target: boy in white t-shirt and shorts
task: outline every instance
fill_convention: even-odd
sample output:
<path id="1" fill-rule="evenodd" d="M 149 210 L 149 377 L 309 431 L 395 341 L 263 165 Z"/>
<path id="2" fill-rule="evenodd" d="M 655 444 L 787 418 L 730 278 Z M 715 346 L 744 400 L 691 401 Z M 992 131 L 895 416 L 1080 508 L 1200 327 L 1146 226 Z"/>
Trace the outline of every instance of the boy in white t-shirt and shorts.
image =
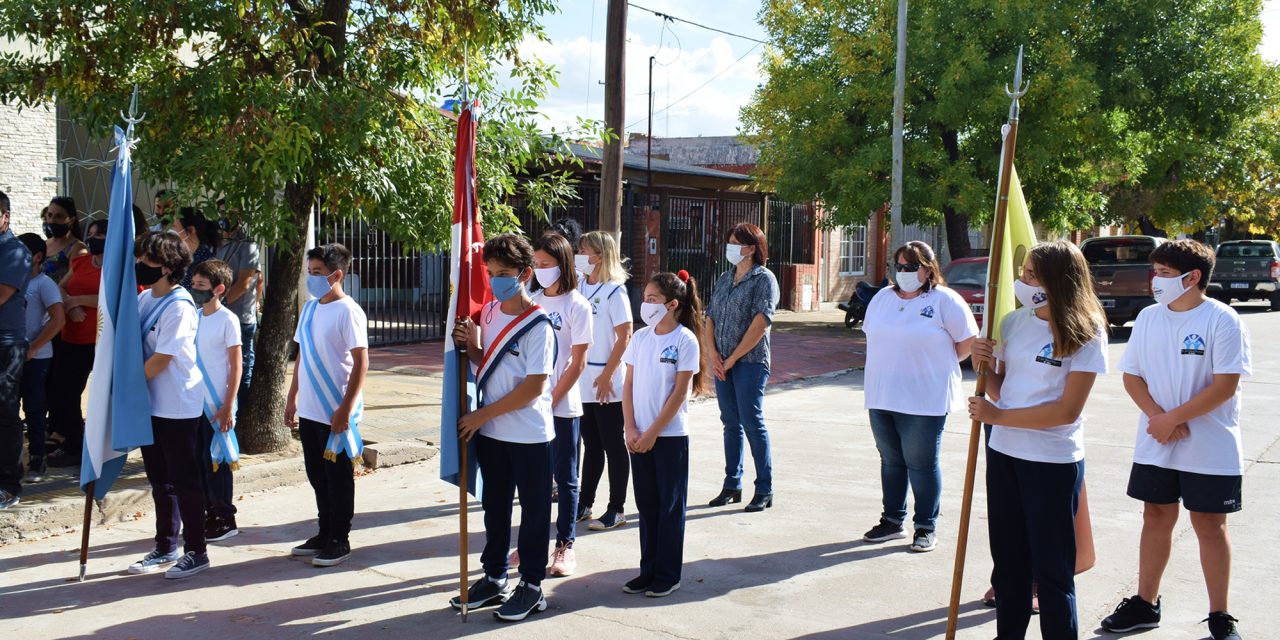
<path id="1" fill-rule="evenodd" d="M 1121 363 L 1125 388 L 1141 411 L 1128 495 L 1145 503 L 1137 595 L 1123 600 L 1114 613 L 1102 622 L 1103 629 L 1118 633 L 1158 627 L 1161 618 L 1160 583 L 1171 553 L 1173 531 L 1179 515 L 1179 499 L 1189 512 L 1200 547 L 1200 557 L 1209 597 L 1209 629 L 1214 640 L 1239 640 L 1235 619 L 1227 611 L 1231 553 L 1226 517 L 1242 508 L 1243 461 L 1240 432 L 1240 378 L 1251 374 L 1248 330 L 1232 308 L 1204 295 L 1216 261 L 1212 248 L 1193 240 L 1180 240 L 1160 245 L 1149 255 L 1155 272 L 1151 288 L 1158 304 L 1140 312 Z"/>
<path id="2" fill-rule="evenodd" d="M 212 445 L 215 439 L 215 431 L 228 432 L 234 428 L 238 393 L 242 371 L 241 338 L 239 317 L 220 302 L 234 276 L 228 263 L 212 258 L 201 263 L 193 269 L 191 296 L 201 310 L 197 335 L 198 366 L 204 379 L 201 390 L 204 401 L 200 427 L 203 475 L 206 497 L 206 539 L 209 543 L 222 541 L 239 534 L 235 517 L 237 510 L 233 502 L 232 464 L 215 464 L 212 455 Z"/>

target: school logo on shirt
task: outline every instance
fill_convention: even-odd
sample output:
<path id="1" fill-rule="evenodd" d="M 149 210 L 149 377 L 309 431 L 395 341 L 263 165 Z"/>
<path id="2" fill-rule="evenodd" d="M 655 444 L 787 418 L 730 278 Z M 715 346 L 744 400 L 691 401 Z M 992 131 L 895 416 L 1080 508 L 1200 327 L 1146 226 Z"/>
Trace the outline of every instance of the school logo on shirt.
<path id="1" fill-rule="evenodd" d="M 561 330 L 563 322 L 562 321 L 562 316 L 557 312 L 551 312 L 547 315 L 553 328 L 557 331 Z"/>
<path id="2" fill-rule="evenodd" d="M 1047 294 L 1044 292 L 1037 292 L 1033 294 L 1032 301 L 1033 304 L 1039 304 L 1043 303 L 1047 301 Z"/>
<path id="3" fill-rule="evenodd" d="M 1198 355 L 1203 356 L 1205 352 L 1205 348 L 1206 344 L 1203 338 L 1196 334 L 1189 334 L 1183 339 L 1181 353 L 1183 355 Z"/>
<path id="4" fill-rule="evenodd" d="M 1036 358 L 1036 362 L 1051 365 L 1049 366 L 1061 367 L 1063 361 L 1053 358 L 1053 343 L 1049 343 L 1042 348 L 1039 355 Z"/>
<path id="5" fill-rule="evenodd" d="M 928 318 L 933 318 L 935 313 L 933 306 L 927 306 L 921 311 L 920 316 Z"/>
<path id="6" fill-rule="evenodd" d="M 678 346 L 672 345 L 665 348 L 662 352 L 660 360 L 661 363 L 678 364 L 679 355 Z"/>

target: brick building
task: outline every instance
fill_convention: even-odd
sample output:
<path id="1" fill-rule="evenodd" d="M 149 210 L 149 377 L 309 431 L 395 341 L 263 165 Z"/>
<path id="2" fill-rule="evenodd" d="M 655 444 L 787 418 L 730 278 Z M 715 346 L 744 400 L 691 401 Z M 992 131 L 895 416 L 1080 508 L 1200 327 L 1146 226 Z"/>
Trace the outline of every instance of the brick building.
<path id="1" fill-rule="evenodd" d="M 10 197 L 12 210 L 12 226 L 15 233 L 40 232 L 41 224 L 39 213 L 58 192 L 59 180 L 56 109 L 47 107 L 20 110 L 14 106 L 0 104 L 0 170 L 0 189 Z"/>

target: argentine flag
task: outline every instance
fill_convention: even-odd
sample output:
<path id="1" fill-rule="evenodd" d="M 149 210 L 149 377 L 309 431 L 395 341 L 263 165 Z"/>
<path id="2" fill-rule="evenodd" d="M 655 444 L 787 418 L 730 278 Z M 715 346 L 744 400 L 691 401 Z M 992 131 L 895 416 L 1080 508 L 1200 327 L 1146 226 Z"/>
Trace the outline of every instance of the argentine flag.
<path id="1" fill-rule="evenodd" d="M 149 393 L 145 378 L 141 326 L 138 309 L 134 253 L 134 233 L 130 135 L 116 127 L 114 134 L 115 147 L 118 153 L 112 176 L 108 226 L 99 294 L 100 332 L 96 344 L 94 365 L 90 382 L 81 471 L 81 486 L 84 491 L 92 481 L 96 500 L 102 500 L 120 473 L 130 450 L 153 442 Z"/>

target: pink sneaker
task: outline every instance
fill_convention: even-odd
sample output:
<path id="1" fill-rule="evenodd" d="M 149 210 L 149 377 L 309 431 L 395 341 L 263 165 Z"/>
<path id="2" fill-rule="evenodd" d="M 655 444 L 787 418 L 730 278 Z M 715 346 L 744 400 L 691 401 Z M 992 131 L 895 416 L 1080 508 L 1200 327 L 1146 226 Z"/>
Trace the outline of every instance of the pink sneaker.
<path id="1" fill-rule="evenodd" d="M 568 544 L 558 545 L 552 555 L 552 561 L 548 572 L 552 576 L 562 577 L 572 575 L 576 568 L 576 559 L 574 549 Z"/>

